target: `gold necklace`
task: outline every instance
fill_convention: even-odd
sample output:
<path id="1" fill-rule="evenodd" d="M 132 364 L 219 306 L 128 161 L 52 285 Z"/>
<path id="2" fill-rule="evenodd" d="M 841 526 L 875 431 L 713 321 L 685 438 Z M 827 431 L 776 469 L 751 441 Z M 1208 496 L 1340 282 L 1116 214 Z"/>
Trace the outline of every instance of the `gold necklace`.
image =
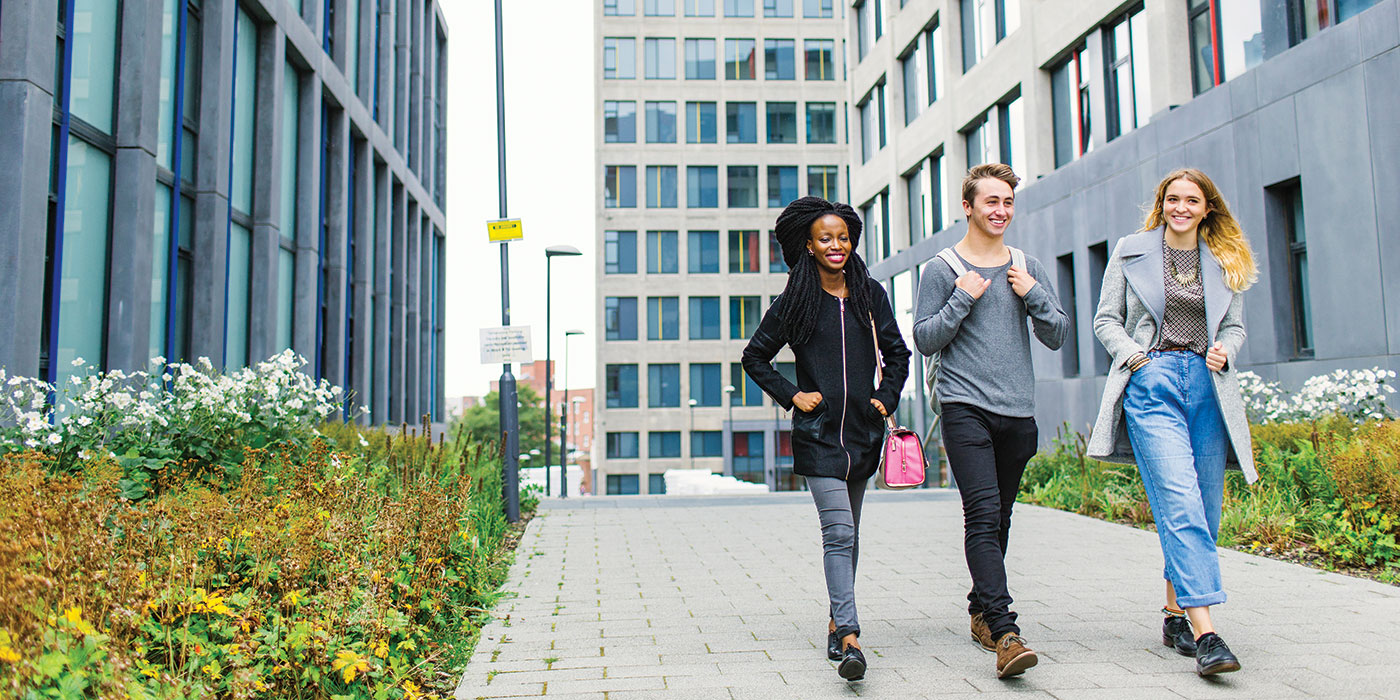
<path id="1" fill-rule="evenodd" d="M 1188 287 L 1196 283 L 1198 277 L 1199 267 L 1199 263 L 1191 269 L 1189 273 L 1183 273 L 1178 270 L 1173 256 L 1169 253 L 1167 256 L 1171 274 L 1178 282 L 1183 287 Z"/>

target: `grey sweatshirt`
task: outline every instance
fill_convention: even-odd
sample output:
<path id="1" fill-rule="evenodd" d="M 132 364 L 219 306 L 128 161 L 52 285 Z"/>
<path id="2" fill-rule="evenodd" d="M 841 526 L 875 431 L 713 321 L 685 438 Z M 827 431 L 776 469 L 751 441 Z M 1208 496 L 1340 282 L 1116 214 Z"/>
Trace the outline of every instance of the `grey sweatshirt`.
<path id="1" fill-rule="evenodd" d="M 977 267 L 963 259 L 963 264 L 992 282 L 978 300 L 955 286 L 955 272 L 943 261 L 935 258 L 923 268 L 913 330 L 916 347 L 925 355 L 942 351 L 937 388 L 937 399 L 943 403 L 962 403 L 974 405 L 996 414 L 1013 417 L 1034 416 L 1035 384 L 1026 319 L 1029 315 L 1037 339 L 1052 351 L 1061 348 L 1069 331 L 1069 322 L 1039 260 L 1027 255 L 1027 270 L 1037 282 L 1023 299 L 1015 294 L 1005 275 L 1011 263 L 992 268 Z"/>

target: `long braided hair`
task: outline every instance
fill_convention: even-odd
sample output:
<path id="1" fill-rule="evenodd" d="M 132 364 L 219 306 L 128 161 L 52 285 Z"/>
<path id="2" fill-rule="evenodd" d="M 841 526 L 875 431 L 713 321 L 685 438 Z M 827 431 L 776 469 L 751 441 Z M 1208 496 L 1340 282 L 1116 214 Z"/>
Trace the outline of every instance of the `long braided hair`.
<path id="1" fill-rule="evenodd" d="M 870 318 L 873 307 L 870 291 L 871 279 L 863 259 L 855 251 L 862 228 L 861 220 L 853 208 L 843 203 L 833 203 L 821 198 L 808 196 L 792 201 L 776 219 L 775 233 L 790 268 L 788 280 L 782 296 L 782 328 L 788 343 L 794 347 L 807 342 L 815 329 L 823 292 L 816 258 L 808 253 L 807 245 L 812 225 L 823 216 L 836 215 L 845 221 L 853 248 L 844 267 L 849 300 L 858 319 Z"/>

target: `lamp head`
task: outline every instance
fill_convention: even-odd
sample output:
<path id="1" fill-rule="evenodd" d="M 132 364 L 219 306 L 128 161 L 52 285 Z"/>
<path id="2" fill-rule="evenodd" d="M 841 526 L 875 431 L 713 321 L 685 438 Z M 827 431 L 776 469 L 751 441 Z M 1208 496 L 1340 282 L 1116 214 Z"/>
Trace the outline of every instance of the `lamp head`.
<path id="1" fill-rule="evenodd" d="M 566 245 L 549 246 L 545 250 L 546 258 L 558 256 L 578 256 L 583 254 L 577 247 Z"/>

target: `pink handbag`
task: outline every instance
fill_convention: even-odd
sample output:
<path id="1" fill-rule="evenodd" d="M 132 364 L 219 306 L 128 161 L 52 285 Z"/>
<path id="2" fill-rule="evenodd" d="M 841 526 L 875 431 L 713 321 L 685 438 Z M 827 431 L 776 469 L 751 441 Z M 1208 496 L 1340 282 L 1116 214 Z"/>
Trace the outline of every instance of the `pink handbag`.
<path id="1" fill-rule="evenodd" d="M 890 490 L 900 490 L 918 487 L 925 482 L 926 460 L 920 439 L 916 432 L 895 424 L 893 417 L 885 417 L 886 428 L 877 471 L 877 487 Z M 877 384 L 883 380 L 883 357 L 878 346 L 878 335 L 872 316 L 871 320 L 872 338 L 875 344 L 875 356 L 877 363 Z"/>

